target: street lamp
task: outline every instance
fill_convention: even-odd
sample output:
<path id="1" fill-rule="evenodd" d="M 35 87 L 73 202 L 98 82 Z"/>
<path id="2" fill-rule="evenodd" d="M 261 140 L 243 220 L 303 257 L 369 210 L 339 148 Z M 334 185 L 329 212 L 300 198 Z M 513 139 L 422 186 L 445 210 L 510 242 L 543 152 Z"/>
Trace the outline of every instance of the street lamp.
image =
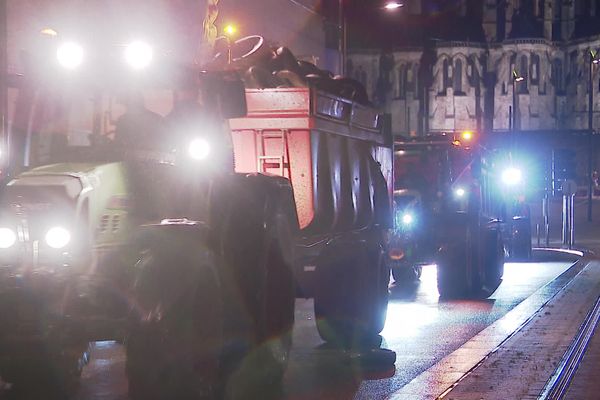
<path id="1" fill-rule="evenodd" d="M 593 67 L 600 63 L 597 51 L 590 49 L 589 54 L 590 55 L 589 60 L 588 99 L 588 127 L 589 131 L 588 154 L 588 201 L 587 218 L 590 223 L 592 220 L 592 201 L 593 179 L 593 167 L 592 163 L 593 151 L 593 89 L 594 91 L 593 82 Z"/>
<path id="2" fill-rule="evenodd" d="M 344 0 L 338 0 L 338 27 L 339 39 L 338 43 L 339 57 L 339 75 L 343 76 L 345 73 L 347 58 L 347 48 L 348 28 L 348 24 L 345 13 L 344 4 Z M 386 1 L 382 8 L 387 11 L 394 11 L 404 6 L 403 2 L 395 1 Z"/>
<path id="3" fill-rule="evenodd" d="M 517 83 L 524 81 L 525 78 L 517 73 L 516 69 L 513 69 L 512 74 L 512 110 L 512 114 L 510 122 L 511 124 L 510 129 L 513 134 L 516 129 L 517 118 L 516 99 L 516 93 Z"/>
<path id="4" fill-rule="evenodd" d="M 226 41 L 227 47 L 227 62 L 229 66 L 232 62 L 232 40 L 236 34 L 237 33 L 237 29 L 235 25 L 229 24 L 224 27 L 223 31 L 224 37 Z"/>

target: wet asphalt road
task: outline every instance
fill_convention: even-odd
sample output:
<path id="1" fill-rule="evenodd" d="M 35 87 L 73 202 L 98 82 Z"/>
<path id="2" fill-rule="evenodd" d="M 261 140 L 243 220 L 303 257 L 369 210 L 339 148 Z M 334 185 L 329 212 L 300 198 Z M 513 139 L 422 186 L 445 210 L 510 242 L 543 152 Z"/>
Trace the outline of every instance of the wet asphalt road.
<path id="1" fill-rule="evenodd" d="M 412 285 L 399 286 L 391 285 L 392 300 L 389 306 L 387 322 L 383 332 L 384 346 L 397 352 L 395 371 L 387 372 L 393 376 L 385 378 L 385 373 L 362 379 L 361 372 L 351 366 L 338 364 L 336 369 L 333 361 L 318 361 L 327 357 L 319 357 L 316 348 L 321 343 L 312 319 L 312 301 L 302 300 L 297 302 L 295 347 L 286 387 L 291 399 L 385 399 L 441 359 L 455 350 L 482 330 L 505 314 L 541 287 L 558 276 L 571 265 L 567 262 L 548 262 L 544 263 L 506 263 L 503 283 L 488 300 L 440 301 L 437 291 L 435 266 L 425 266 L 420 281 Z"/>
<path id="2" fill-rule="evenodd" d="M 384 399 L 445 356 L 459 347 L 490 324 L 501 317 L 526 298 L 567 269 L 571 263 L 565 262 L 539 263 L 506 263 L 504 283 L 488 300 L 441 301 L 437 295 L 435 266 L 425 266 L 420 282 L 401 286 L 391 285 L 392 300 L 389 307 L 387 323 L 383 333 L 383 346 L 394 350 L 397 354 L 395 369 L 375 373 L 365 371 L 343 357 L 336 351 L 325 348 L 316 331 L 311 300 L 299 299 L 296 304 L 296 323 L 294 333 L 294 345 L 290 365 L 285 378 L 284 390 L 286 400 Z M 96 343 L 91 361 L 84 370 L 77 400 L 127 400 L 127 381 L 124 374 L 125 357 L 122 347 L 112 342 Z"/>

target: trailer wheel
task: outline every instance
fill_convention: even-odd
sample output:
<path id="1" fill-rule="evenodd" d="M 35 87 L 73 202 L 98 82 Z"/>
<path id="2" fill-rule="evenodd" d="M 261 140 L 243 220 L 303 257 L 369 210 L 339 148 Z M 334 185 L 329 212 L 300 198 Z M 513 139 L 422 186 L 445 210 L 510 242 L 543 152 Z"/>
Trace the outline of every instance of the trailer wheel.
<path id="1" fill-rule="evenodd" d="M 197 242 L 192 251 L 184 246 L 162 252 L 160 246 L 144 250 L 136 267 L 141 271 L 134 284 L 137 307 L 126 342 L 127 359 L 126 370 L 129 382 L 129 395 L 132 400 L 185 399 L 212 399 L 218 383 L 218 370 L 222 336 L 222 311 L 219 279 L 215 270 L 216 262 L 212 252 Z"/>
<path id="2" fill-rule="evenodd" d="M 388 297 L 388 288 L 390 272 L 381 241 L 373 241 L 372 243 L 358 242 L 341 243 L 327 248 L 322 256 L 325 261 L 317 267 L 319 285 L 315 294 L 315 313 L 318 330 L 323 340 L 331 344 L 347 348 L 358 347 L 379 347 L 381 339 L 378 334 L 383 330 L 387 313 Z"/>

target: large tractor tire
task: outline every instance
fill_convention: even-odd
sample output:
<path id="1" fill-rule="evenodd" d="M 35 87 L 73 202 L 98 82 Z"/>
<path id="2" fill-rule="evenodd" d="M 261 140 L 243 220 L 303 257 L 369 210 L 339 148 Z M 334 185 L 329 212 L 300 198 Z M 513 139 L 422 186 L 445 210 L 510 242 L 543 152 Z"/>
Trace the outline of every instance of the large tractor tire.
<path id="1" fill-rule="evenodd" d="M 223 355 L 223 398 L 229 399 L 280 398 L 281 382 L 286 369 L 291 348 L 294 319 L 295 287 L 293 276 L 293 260 L 294 236 L 298 228 L 292 217 L 294 204 L 290 193 L 272 186 L 266 176 L 240 178 L 231 189 L 236 195 L 228 196 L 229 201 L 226 208 L 220 210 L 221 231 L 219 241 L 222 247 L 223 265 L 220 270 L 223 284 L 225 315 L 225 339 Z"/>
<path id="2" fill-rule="evenodd" d="M 129 382 L 129 395 L 132 400 L 192 399 L 214 399 L 217 390 L 220 350 L 222 345 L 223 315 L 220 283 L 217 271 L 217 260 L 213 253 L 198 236 L 198 232 L 190 232 L 162 233 L 141 246 L 140 258 L 135 267 L 136 275 L 133 288 L 135 303 L 130 331 L 126 339 L 127 360 L 126 369 Z"/>
<path id="3" fill-rule="evenodd" d="M 523 218 L 512 221 L 511 237 L 512 243 L 510 249 L 510 258 L 519 261 L 527 261 L 531 260 L 532 254 L 531 229 L 531 222 L 529 218 Z"/>
<path id="4" fill-rule="evenodd" d="M 437 283 L 440 296 L 447 299 L 456 298 L 487 298 L 495 291 L 501 282 L 504 268 L 504 249 L 500 232 L 496 229 L 481 228 L 465 220 L 460 222 L 453 233 L 453 240 L 443 247 L 438 255 L 437 268 Z"/>
<path id="5" fill-rule="evenodd" d="M 388 288 L 390 272 L 382 242 L 373 235 L 370 240 L 342 242 L 329 245 L 320 257 L 320 261 L 317 267 L 317 280 L 318 284 L 314 299 L 317 328 L 322 339 L 333 345 L 348 348 L 371 348 L 380 346 L 381 338 L 378 334 L 383 330 L 386 318 L 389 292 Z"/>
<path id="6" fill-rule="evenodd" d="M 485 239 L 484 243 L 483 264 L 483 274 L 479 296 L 487 298 L 496 290 L 501 283 L 504 272 L 504 244 L 502 239 L 502 235 L 499 229 L 486 229 L 484 237 Z"/>
<path id="7" fill-rule="evenodd" d="M 405 265 L 400 267 L 392 268 L 392 276 L 396 284 L 403 284 L 412 283 L 420 279 L 422 272 L 422 265 Z"/>
<path id="8" fill-rule="evenodd" d="M 85 344 L 61 344 L 58 348 L 53 344 L 49 342 L 37 349 L 30 348 L 25 351 L 36 353 L 32 357 L 25 360 L 14 359 L 8 364 L 0 365 L 0 375 L 4 381 L 10 384 L 11 390 L 6 395 L 6 399 L 35 398 L 42 398 L 50 400 L 63 400 L 72 397 L 79 387 L 81 373 L 89 358 L 89 346 Z M 0 398 L 4 398 L 2 394 L 0 389 Z"/>

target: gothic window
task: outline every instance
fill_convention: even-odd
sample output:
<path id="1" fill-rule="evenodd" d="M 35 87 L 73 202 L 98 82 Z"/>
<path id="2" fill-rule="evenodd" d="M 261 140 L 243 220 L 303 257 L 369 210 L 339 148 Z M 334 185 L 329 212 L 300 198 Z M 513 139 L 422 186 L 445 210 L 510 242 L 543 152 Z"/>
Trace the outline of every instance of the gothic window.
<path id="1" fill-rule="evenodd" d="M 528 94 L 528 61 L 526 55 L 521 55 L 519 62 L 518 74 L 524 78 L 522 81 L 517 83 L 517 92 L 520 94 Z"/>
<path id="2" fill-rule="evenodd" d="M 532 85 L 539 85 L 540 75 L 540 57 L 536 54 L 532 54 L 531 57 L 530 76 Z"/>
<path id="3" fill-rule="evenodd" d="M 458 58 L 455 62 L 455 68 L 453 72 L 453 85 L 454 93 L 455 95 L 459 95 L 464 94 L 463 90 L 462 89 L 462 60 Z"/>
<path id="4" fill-rule="evenodd" d="M 402 64 L 398 70 L 398 88 L 397 97 L 403 100 L 406 96 L 406 66 Z"/>
<path id="5" fill-rule="evenodd" d="M 559 59 L 554 59 L 552 62 L 551 80 L 558 95 L 564 90 L 563 83 L 563 62 Z"/>
<path id="6" fill-rule="evenodd" d="M 570 53 L 569 74 L 570 78 L 573 79 L 578 79 L 579 75 L 577 58 L 578 55 L 576 50 Z"/>
<path id="7" fill-rule="evenodd" d="M 447 58 L 445 58 L 443 62 L 443 85 L 442 90 L 445 95 L 447 89 L 450 85 L 451 87 L 452 68 L 449 64 L 449 62 Z"/>
<path id="8" fill-rule="evenodd" d="M 414 64 L 412 68 L 412 74 L 411 89 L 413 93 L 417 93 L 418 83 L 418 74 L 419 68 L 418 64 Z"/>

